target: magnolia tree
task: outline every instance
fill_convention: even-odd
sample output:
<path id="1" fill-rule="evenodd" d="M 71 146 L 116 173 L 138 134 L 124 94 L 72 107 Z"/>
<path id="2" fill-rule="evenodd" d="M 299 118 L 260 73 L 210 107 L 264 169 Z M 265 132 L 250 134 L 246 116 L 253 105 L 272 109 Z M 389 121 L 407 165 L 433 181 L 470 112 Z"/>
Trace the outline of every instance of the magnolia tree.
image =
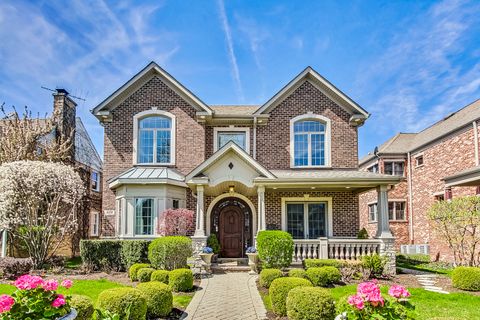
<path id="1" fill-rule="evenodd" d="M 18 161 L 9 163 L 5 163 L 0 166 L 0 228 L 7 228 L 14 237 L 24 243 L 35 267 L 40 267 L 49 257 L 55 253 L 67 235 L 76 228 L 76 208 L 84 193 L 84 185 L 79 176 L 72 167 L 58 163 L 35 161 Z"/>
<path id="2" fill-rule="evenodd" d="M 434 204 L 428 212 L 429 218 L 433 221 L 433 225 L 436 230 L 448 244 L 453 253 L 455 264 L 457 265 L 480 266 L 480 197 L 476 196 L 463 197 L 455 198 L 450 201 L 441 201 Z"/>
<path id="3" fill-rule="evenodd" d="M 181 208 L 179 209 L 168 209 L 162 213 L 160 221 L 159 230 L 161 235 L 168 236 L 187 236 L 188 231 L 192 229 L 193 225 L 194 212 L 187 209 Z"/>

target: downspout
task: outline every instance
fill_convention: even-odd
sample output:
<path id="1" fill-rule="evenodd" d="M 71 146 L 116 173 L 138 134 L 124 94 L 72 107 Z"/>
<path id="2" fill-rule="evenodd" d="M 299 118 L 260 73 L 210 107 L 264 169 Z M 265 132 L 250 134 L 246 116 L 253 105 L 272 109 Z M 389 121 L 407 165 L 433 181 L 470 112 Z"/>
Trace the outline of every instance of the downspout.
<path id="1" fill-rule="evenodd" d="M 479 146 L 478 135 L 478 131 L 477 122 L 475 121 L 473 121 L 474 139 L 475 153 L 474 151 L 475 157 L 475 163 L 477 167 L 479 164 Z"/>
<path id="2" fill-rule="evenodd" d="M 253 129 L 253 157 L 256 161 L 256 151 L 257 137 L 256 139 L 257 131 L 256 129 L 257 125 L 257 118 L 258 117 L 254 116 Z"/>
<path id="3" fill-rule="evenodd" d="M 410 152 L 407 153 L 408 161 L 407 159 L 408 170 L 407 181 L 408 187 L 409 207 L 409 215 L 410 213 L 409 222 L 409 236 L 410 244 L 414 244 L 414 238 L 413 217 L 413 206 L 412 185 L 412 175 L 411 160 L 411 156 Z"/>

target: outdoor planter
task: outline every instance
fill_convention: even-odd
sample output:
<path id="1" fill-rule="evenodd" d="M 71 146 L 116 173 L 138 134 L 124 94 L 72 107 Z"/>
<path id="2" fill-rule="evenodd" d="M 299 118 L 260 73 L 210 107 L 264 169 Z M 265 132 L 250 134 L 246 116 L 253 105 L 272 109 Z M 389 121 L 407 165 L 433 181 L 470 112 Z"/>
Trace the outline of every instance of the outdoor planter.
<path id="1" fill-rule="evenodd" d="M 247 247 L 246 256 L 247 254 L 249 260 L 248 262 L 248 266 L 249 264 L 251 271 L 248 273 L 252 274 L 256 274 L 257 272 L 257 265 L 259 260 L 257 251 L 255 247 L 249 247 L 248 249 Z"/>
<path id="2" fill-rule="evenodd" d="M 75 309 L 71 308 L 70 312 L 64 316 L 60 318 L 57 319 L 59 320 L 72 320 L 77 318 L 77 311 Z"/>
<path id="3" fill-rule="evenodd" d="M 208 265 L 208 266 L 211 265 L 211 261 L 214 254 L 212 253 L 200 253 L 200 256 L 204 263 Z"/>

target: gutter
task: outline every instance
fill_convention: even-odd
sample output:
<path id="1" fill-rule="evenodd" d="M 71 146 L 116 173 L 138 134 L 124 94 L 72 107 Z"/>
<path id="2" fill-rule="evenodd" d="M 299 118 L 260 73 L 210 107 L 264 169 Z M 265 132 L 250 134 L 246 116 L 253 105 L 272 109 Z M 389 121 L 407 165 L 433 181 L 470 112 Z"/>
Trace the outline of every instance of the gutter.
<path id="1" fill-rule="evenodd" d="M 475 159 L 475 163 L 477 167 L 479 164 L 479 146 L 478 133 L 478 129 L 476 120 L 474 121 L 473 121 L 474 139 L 474 143 L 475 151 L 474 149 Z"/>
<path id="2" fill-rule="evenodd" d="M 410 212 L 409 223 L 409 236 L 410 244 L 414 244 L 414 238 L 413 217 L 413 203 L 412 182 L 412 174 L 411 159 L 411 155 L 409 151 L 407 154 L 408 177 L 407 175 L 408 190 L 409 214 Z"/>

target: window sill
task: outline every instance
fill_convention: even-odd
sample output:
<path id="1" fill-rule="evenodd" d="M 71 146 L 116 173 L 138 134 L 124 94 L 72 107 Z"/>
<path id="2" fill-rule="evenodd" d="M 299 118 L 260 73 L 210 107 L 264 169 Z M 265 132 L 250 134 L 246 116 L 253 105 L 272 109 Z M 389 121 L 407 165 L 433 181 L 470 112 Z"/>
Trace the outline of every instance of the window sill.
<path id="1" fill-rule="evenodd" d="M 324 165 L 326 166 L 290 166 L 291 169 L 315 169 L 313 168 L 318 169 L 329 169 L 333 168 L 329 165 Z"/>
<path id="2" fill-rule="evenodd" d="M 405 220 L 389 220 L 390 223 L 406 223 L 409 221 Z"/>
<path id="3" fill-rule="evenodd" d="M 141 166 L 158 167 L 168 167 L 175 166 L 175 163 L 135 163 L 132 165 L 137 166 Z"/>
<path id="4" fill-rule="evenodd" d="M 414 167 L 415 169 L 424 167 L 424 164 L 420 164 L 422 165 L 417 165 Z"/>

